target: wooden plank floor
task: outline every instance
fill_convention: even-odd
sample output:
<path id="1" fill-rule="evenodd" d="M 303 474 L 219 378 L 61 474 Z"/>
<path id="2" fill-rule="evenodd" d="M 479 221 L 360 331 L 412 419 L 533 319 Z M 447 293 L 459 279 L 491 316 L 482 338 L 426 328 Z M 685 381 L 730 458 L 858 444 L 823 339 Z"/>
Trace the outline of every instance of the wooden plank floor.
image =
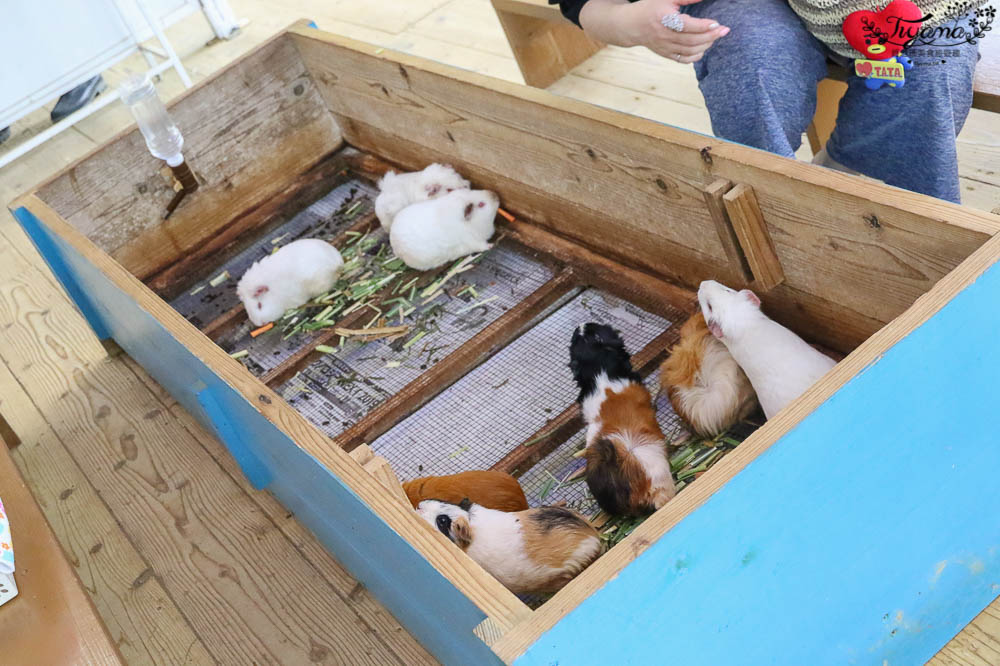
<path id="1" fill-rule="evenodd" d="M 220 444 L 200 427 L 128 357 L 99 345 L 6 209 L 6 202 L 124 128 L 130 121 L 127 111 L 115 103 L 0 171 L 0 358 L 0 412 L 23 441 L 14 456 L 129 663 L 255 663 L 420 664 L 434 661 L 392 618 L 269 494 L 252 491 Z M 167 31 L 195 81 L 202 79 L 296 19 L 306 17 L 334 32 L 520 83 L 521 77 L 488 0 L 417 0 L 358 3 L 345 0 L 229 0 L 237 14 L 252 21 L 234 40 L 216 41 L 201 14 L 191 16 Z M 645 50 L 608 48 L 550 87 L 550 91 L 709 134 L 711 125 L 690 67 L 662 60 Z M 1000 125 L 994 116 L 974 109 L 958 141 L 964 203 L 986 211 L 1000 204 Z M 939 654 L 935 664 L 994 664 L 1000 662 L 1000 602 L 985 611 Z M 47 108 L 17 122 L 4 150 L 49 126 Z M 104 74 L 112 86 L 121 80 L 127 68 L 140 69 L 137 56 Z M 158 88 L 167 99 L 183 89 L 175 74 L 167 73 Z"/>

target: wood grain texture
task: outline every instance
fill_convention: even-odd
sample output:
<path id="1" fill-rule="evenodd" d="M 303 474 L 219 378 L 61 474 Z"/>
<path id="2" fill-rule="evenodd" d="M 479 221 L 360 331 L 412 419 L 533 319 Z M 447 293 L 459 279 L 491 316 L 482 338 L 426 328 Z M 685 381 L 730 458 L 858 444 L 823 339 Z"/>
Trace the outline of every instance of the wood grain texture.
<path id="1" fill-rule="evenodd" d="M 413 168 L 435 159 L 451 161 L 478 184 L 499 191 L 505 207 L 519 218 L 553 229 L 631 267 L 642 268 L 683 285 L 694 286 L 705 278 L 724 277 L 728 261 L 701 192 L 719 177 L 753 187 L 790 287 L 857 313 L 857 322 L 877 321 L 868 334 L 893 319 L 1000 228 L 991 216 L 923 196 L 595 107 L 387 51 L 375 56 L 371 47 L 317 32 L 293 30 L 292 34 L 325 99 L 351 144 Z M 817 335 L 794 319 L 781 322 L 807 334 Z"/>
<path id="2" fill-rule="evenodd" d="M 580 29 L 566 20 L 555 5 L 510 0 L 494 0 L 493 6 L 527 85 L 545 88 L 564 76 L 575 67 L 605 46 L 590 38 Z"/>
<path id="3" fill-rule="evenodd" d="M 556 258 L 575 269 L 577 277 L 582 283 L 603 289 L 633 302 L 658 314 L 665 314 L 674 310 L 690 313 L 697 307 L 697 298 L 695 293 L 642 271 L 633 269 L 605 257 L 578 243 L 566 239 L 526 222 L 516 220 L 506 225 L 510 237 L 527 246 Z"/>
<path id="4" fill-rule="evenodd" d="M 974 78 L 973 107 L 985 110 L 995 113 L 1000 113 L 1000 41 L 994 36 L 987 35 L 986 39 L 981 39 L 979 43 L 980 59 L 976 66 Z"/>
<path id="5" fill-rule="evenodd" d="M 737 236 L 729 217 L 723 196 L 732 189 L 733 183 L 724 179 L 718 179 L 709 184 L 703 192 L 706 204 L 729 261 L 728 280 L 734 288 L 741 285 L 750 283 L 753 279 L 747 259 L 741 247 Z"/>
<path id="6" fill-rule="evenodd" d="M 4 659 L 10 663 L 79 663 L 117 665 L 125 663 L 74 570 L 68 561 L 31 492 L 16 468 L 4 443 L 0 440 L 0 480 L 4 493 L 4 510 L 16 539 L 18 566 L 14 576 L 19 589 L 18 597 L 8 602 L 0 616 L 0 631 L 4 636 Z"/>
<path id="7" fill-rule="evenodd" d="M 991 666 L 1000 663 L 1000 599 L 993 602 L 984 610 L 928 662 L 928 666 Z"/>
<path id="8" fill-rule="evenodd" d="M 386 663 L 396 658 L 385 646 L 357 632 L 346 606 L 313 569 L 299 557 L 286 539 L 185 431 L 163 413 L 158 402 L 118 360 L 90 364 L 75 352 L 81 342 L 93 338 L 83 321 L 49 284 L 18 272 L 7 261 L 0 277 L 0 316 L 12 324 L 4 333 L 5 347 L 21 357 L 34 359 L 25 367 L 10 368 L 36 402 L 44 402 L 54 421 L 85 437 L 90 445 L 74 448 L 73 458 L 108 501 L 117 507 L 116 517 L 149 563 L 148 573 L 137 578 L 139 586 L 152 574 L 161 577 L 165 588 L 188 599 L 187 616 L 215 660 L 230 661 L 336 660 L 334 644 L 357 655 L 361 663 Z"/>
<path id="9" fill-rule="evenodd" d="M 393 651 L 404 664 L 433 664 L 438 663 L 359 582 L 331 556 L 318 540 L 283 506 L 268 492 L 254 490 L 240 470 L 237 462 L 221 442 L 205 429 L 161 386 L 134 360 L 125 355 L 122 360 L 136 376 L 163 404 L 163 408 L 189 432 L 260 508 L 295 547 L 299 554 L 307 560 L 341 596 L 368 627 L 363 630 L 370 631 Z M 351 451 L 351 456 L 362 466 L 375 456 L 370 447 L 364 446 Z"/>
<path id="10" fill-rule="evenodd" d="M 339 435 L 337 439 L 348 450 L 365 442 L 372 442 L 506 345 L 525 330 L 545 317 L 566 302 L 573 293 L 575 279 L 569 271 L 563 271 L 433 366 L 370 412 L 362 419 Z"/>
<path id="11" fill-rule="evenodd" d="M 243 366 L 219 348 L 121 266 L 101 251 L 90 241 L 34 195 L 28 195 L 15 202 L 14 206 L 23 206 L 101 272 L 116 289 L 150 313 L 171 336 L 215 372 L 222 381 L 235 388 L 254 409 L 277 428 L 286 433 L 313 459 L 330 471 L 353 493 L 374 510 L 383 521 L 397 533 L 404 534 L 408 544 L 446 577 L 468 600 L 506 628 L 532 613 L 527 606 L 462 553 L 440 534 L 431 529 L 410 509 L 400 506 L 385 489 L 359 466 L 337 445 L 319 432 L 302 416 L 287 406 L 279 396 L 247 372 Z"/>
<path id="12" fill-rule="evenodd" d="M 407 507 L 412 506 L 388 460 L 380 456 L 378 456 L 364 464 L 364 468 L 400 501 Z"/>
<path id="13" fill-rule="evenodd" d="M 149 564 L 130 542 L 103 500 L 66 449 L 84 443 L 80 435 L 70 432 L 65 441 L 57 435 L 8 368 L 10 352 L 5 352 L 0 368 L 0 409 L 23 440 L 12 456 L 25 480 L 32 488 L 46 518 L 93 601 L 119 650 L 128 663 L 141 664 L 165 663 L 202 664 L 213 661 L 208 652 L 158 578 L 150 575 Z M 80 345 L 92 362 L 98 362 L 103 351 L 96 345 Z M 8 265 L 12 259 L 11 249 L 0 252 Z M 45 277 L 35 273 L 35 279 L 47 281 Z"/>
<path id="14" fill-rule="evenodd" d="M 265 204 L 341 143 L 341 138 L 295 50 L 285 37 L 271 40 L 239 60 L 218 77 L 199 84 L 173 102 L 169 108 L 185 138 L 185 156 L 202 183 L 198 191 L 183 202 L 166 223 L 160 219 L 173 192 L 169 182 L 159 173 L 162 163 L 150 155 L 138 130 L 127 131 L 100 150 L 101 159 L 84 158 L 43 187 L 46 200 L 74 225 L 142 279 L 153 275 L 212 237 L 231 222 Z"/>
<path id="15" fill-rule="evenodd" d="M 760 210 L 753 188 L 741 183 L 737 185 L 723 195 L 723 200 L 732 226 L 755 281 L 755 286 L 766 292 L 784 281 L 784 273 L 769 234 L 766 222 Z"/>
<path id="16" fill-rule="evenodd" d="M 511 663 L 568 612 L 643 552 L 659 537 L 704 503 L 715 492 L 783 436 L 794 428 L 819 405 L 917 327 L 925 322 L 1000 258 L 1000 237 L 995 237 L 984 245 L 897 318 L 863 343 L 843 361 L 786 408 L 766 423 L 732 452 L 693 483 L 679 496 L 654 514 L 614 548 L 587 569 L 537 611 L 530 622 L 523 623 L 508 632 L 492 648 L 504 661 Z"/>
<path id="17" fill-rule="evenodd" d="M 232 219 L 229 223 L 217 229 L 215 234 L 181 256 L 172 264 L 147 280 L 147 285 L 167 301 L 172 300 L 188 285 L 194 276 L 205 273 L 214 265 L 218 265 L 218 255 L 238 243 L 246 233 L 265 226 L 273 228 L 292 218 L 297 213 L 332 190 L 336 181 L 346 173 L 346 162 L 350 155 L 350 149 L 345 149 L 322 161 L 300 175 L 269 199 Z"/>

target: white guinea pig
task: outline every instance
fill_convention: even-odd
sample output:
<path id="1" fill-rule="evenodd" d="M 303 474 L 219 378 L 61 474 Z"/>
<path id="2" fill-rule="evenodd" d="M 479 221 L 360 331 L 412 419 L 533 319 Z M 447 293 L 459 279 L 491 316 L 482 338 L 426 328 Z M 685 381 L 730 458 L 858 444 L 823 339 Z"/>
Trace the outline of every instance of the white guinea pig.
<path id="1" fill-rule="evenodd" d="M 494 234 L 494 223 L 499 203 L 498 195 L 490 191 L 480 190 L 456 190 L 441 197 L 408 206 L 398 213 L 390 231 L 390 242 L 394 253 L 410 267 L 419 270 L 429 270 L 469 254 L 487 250 L 492 247 L 488 240 Z"/>
<path id="2" fill-rule="evenodd" d="M 418 506 L 417 513 L 462 549 L 474 560 L 515 594 L 556 592 L 600 556 L 602 548 L 598 533 L 581 515 L 562 507 L 544 507 L 515 512 L 505 512 L 486 508 L 465 500 L 457 505 L 435 500 L 423 500 Z"/>
<path id="3" fill-rule="evenodd" d="M 382 226 L 388 231 L 398 213 L 408 205 L 442 196 L 454 190 L 469 189 L 469 182 L 461 177 L 451 166 L 434 163 L 419 172 L 405 173 L 387 172 L 378 183 L 379 192 L 374 204 L 375 212 Z"/>
<path id="4" fill-rule="evenodd" d="M 251 322 L 259 327 L 280 318 L 288 309 L 297 307 L 332 288 L 343 266 L 343 260 L 339 251 L 329 243 L 318 239 L 301 239 L 285 245 L 272 254 L 257 261 L 247 269 L 237 285 L 237 294 L 243 303 Z"/>
<path id="5" fill-rule="evenodd" d="M 736 361 L 745 372 L 755 390 L 766 417 L 770 419 L 791 401 L 798 397 L 835 365 L 835 361 L 816 350 L 789 329 L 773 321 L 760 311 L 760 299 L 750 290 L 736 291 L 714 281 L 705 281 L 699 286 L 698 296 L 702 311 L 710 331 L 725 344 Z"/>

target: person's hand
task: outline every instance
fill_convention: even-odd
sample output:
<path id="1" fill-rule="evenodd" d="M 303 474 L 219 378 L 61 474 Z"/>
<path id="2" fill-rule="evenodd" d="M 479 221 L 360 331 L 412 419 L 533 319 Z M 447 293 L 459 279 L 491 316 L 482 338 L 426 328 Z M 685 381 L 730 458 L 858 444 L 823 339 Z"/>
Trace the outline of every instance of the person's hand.
<path id="1" fill-rule="evenodd" d="M 598 40 L 621 46 L 644 46 L 664 57 L 683 63 L 692 63 L 701 59 L 705 51 L 718 39 L 729 33 L 729 28 L 711 19 L 698 19 L 682 14 L 678 17 L 683 21 L 683 31 L 678 32 L 662 25 L 663 18 L 679 12 L 681 6 L 694 3 L 700 0 L 642 0 L 632 3 L 624 3 L 619 0 L 588 0 L 580 14 L 581 24 L 588 33 Z"/>

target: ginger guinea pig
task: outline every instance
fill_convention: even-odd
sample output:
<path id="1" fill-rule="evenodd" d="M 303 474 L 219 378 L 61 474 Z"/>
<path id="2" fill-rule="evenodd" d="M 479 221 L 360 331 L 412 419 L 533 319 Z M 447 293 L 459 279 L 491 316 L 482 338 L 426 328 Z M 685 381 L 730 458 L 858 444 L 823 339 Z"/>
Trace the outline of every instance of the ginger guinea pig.
<path id="1" fill-rule="evenodd" d="M 661 386 L 668 396 L 675 412 L 701 437 L 714 437 L 751 414 L 757 406 L 756 395 L 748 378 L 723 343 L 711 335 L 702 312 L 697 312 L 681 327 L 679 341 L 670 351 L 670 355 L 661 366 L 660 376 Z"/>
<path id="2" fill-rule="evenodd" d="M 441 197 L 408 206 L 398 213 L 390 230 L 390 243 L 396 256 L 404 261 L 409 267 L 419 270 L 429 270 L 472 253 L 486 251 L 492 247 L 488 240 L 494 234 L 494 222 L 500 200 L 494 192 L 482 190 L 456 190 Z"/>
<path id="3" fill-rule="evenodd" d="M 570 351 L 572 372 L 580 391 L 578 398 L 587 427 L 585 456 L 587 485 L 600 507 L 611 515 L 639 515 L 658 509 L 675 495 L 676 490 L 666 453 L 664 436 L 657 422 L 650 394 L 632 368 L 630 358 L 620 334 L 609 326 L 590 322 L 574 331 Z"/>
<path id="4" fill-rule="evenodd" d="M 489 470 L 474 470 L 446 476 L 428 476 L 403 483 L 403 489 L 415 509 L 422 500 L 435 499 L 456 504 L 467 498 L 475 504 L 488 508 L 507 512 L 527 510 L 529 506 L 522 488 L 514 477 L 504 472 Z"/>
<path id="5" fill-rule="evenodd" d="M 581 515 L 563 507 L 543 507 L 517 512 L 504 512 L 490 509 L 465 501 L 457 505 L 436 500 L 424 500 L 418 505 L 417 513 L 447 537 L 515 594 L 551 593 L 560 589 L 602 554 L 602 547 L 598 533 Z"/>
<path id="6" fill-rule="evenodd" d="M 290 243 L 251 265 L 243 275 L 237 285 L 237 293 L 243 304 L 252 323 L 257 326 L 262 326 L 279 318 L 289 309 L 301 306 L 311 299 L 328 291 L 332 288 L 343 267 L 343 260 L 339 251 L 329 243 L 318 239 L 302 239 Z"/>
<path id="7" fill-rule="evenodd" d="M 412 204 L 442 196 L 454 190 L 469 189 L 469 182 L 460 176 L 451 166 L 433 163 L 421 171 L 409 173 L 388 172 L 380 179 L 378 186 L 380 191 L 374 202 L 375 213 L 384 229 L 389 230 L 397 214 L 404 208 Z"/>
<path id="8" fill-rule="evenodd" d="M 704 281 L 699 287 L 698 298 L 709 329 L 727 348 L 746 374 L 756 393 L 765 414 L 768 420 L 805 391 L 835 365 L 835 361 L 816 350 L 790 330 L 767 317 L 760 309 L 760 299 L 750 290 L 736 291 L 714 281 Z"/>

